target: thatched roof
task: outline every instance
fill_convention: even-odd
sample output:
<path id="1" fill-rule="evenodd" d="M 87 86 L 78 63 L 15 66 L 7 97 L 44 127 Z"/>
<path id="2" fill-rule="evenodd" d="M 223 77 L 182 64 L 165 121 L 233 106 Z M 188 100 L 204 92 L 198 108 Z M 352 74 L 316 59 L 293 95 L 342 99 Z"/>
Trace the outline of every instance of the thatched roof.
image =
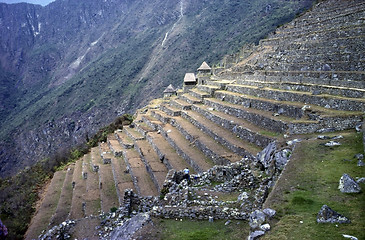
<path id="1" fill-rule="evenodd" d="M 163 93 L 175 93 L 176 91 L 172 85 L 170 84 L 164 91 Z"/>
<path id="2" fill-rule="evenodd" d="M 204 61 L 198 69 L 198 71 L 201 70 L 211 70 L 211 67 Z"/>
<path id="3" fill-rule="evenodd" d="M 196 78 L 194 73 L 186 73 L 184 79 L 184 83 L 191 82 L 196 82 Z"/>

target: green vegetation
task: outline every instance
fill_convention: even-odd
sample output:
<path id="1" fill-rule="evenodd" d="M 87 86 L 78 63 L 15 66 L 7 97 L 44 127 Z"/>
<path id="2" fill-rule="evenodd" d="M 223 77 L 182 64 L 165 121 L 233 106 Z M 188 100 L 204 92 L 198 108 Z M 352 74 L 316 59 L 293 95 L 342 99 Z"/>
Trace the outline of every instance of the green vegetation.
<path id="1" fill-rule="evenodd" d="M 249 227 L 247 223 L 243 221 L 231 221 L 231 224 L 225 225 L 226 220 L 216 220 L 212 223 L 208 222 L 208 220 L 196 221 L 186 219 L 178 220 L 165 219 L 163 220 L 157 220 L 154 222 L 158 221 L 157 225 L 162 231 L 161 235 L 161 239 L 178 240 L 219 240 L 224 240 L 245 239 L 247 236 L 249 231 Z"/>
<path id="2" fill-rule="evenodd" d="M 363 230 L 365 227 L 365 196 L 364 192 L 357 194 L 347 194 L 341 193 L 338 189 L 339 180 L 344 172 L 355 178 L 365 176 L 365 169 L 362 167 L 357 167 L 357 161 L 353 156 L 358 153 L 363 153 L 362 134 L 351 132 L 338 133 L 342 134 L 345 138 L 338 141 L 343 145 L 330 148 L 319 144 L 325 143 L 325 140 L 311 140 L 305 141 L 298 145 L 292 156 L 291 161 L 282 177 L 286 180 L 279 183 L 280 187 L 276 189 L 268 202 L 269 206 L 277 210 L 278 214 L 277 218 L 274 222 L 273 229 L 264 239 L 343 239 L 342 234 L 347 234 L 355 236 L 359 239 L 365 239 L 365 234 Z M 351 219 L 351 224 L 320 224 L 316 223 L 316 216 L 323 204 L 328 205 L 334 210 Z M 365 184 L 361 184 L 362 189 L 364 190 Z M 335 134 L 328 134 L 333 137 Z"/>

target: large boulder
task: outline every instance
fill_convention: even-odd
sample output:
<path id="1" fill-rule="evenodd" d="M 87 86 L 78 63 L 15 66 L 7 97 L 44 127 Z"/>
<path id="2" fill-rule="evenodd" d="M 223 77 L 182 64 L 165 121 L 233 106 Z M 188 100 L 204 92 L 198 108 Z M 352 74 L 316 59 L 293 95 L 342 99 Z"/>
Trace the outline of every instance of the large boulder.
<path id="1" fill-rule="evenodd" d="M 276 142 L 272 142 L 268 144 L 265 149 L 261 151 L 261 152 L 257 154 L 257 158 L 260 163 L 265 167 L 265 169 L 269 167 L 271 164 L 272 160 L 272 156 L 274 153 L 276 149 Z"/>
<path id="2" fill-rule="evenodd" d="M 327 205 L 323 205 L 317 216 L 317 222 L 320 223 L 350 223 L 350 220 L 333 210 L 329 207 Z"/>
<path id="3" fill-rule="evenodd" d="M 361 188 L 357 182 L 351 177 L 347 174 L 346 173 L 340 178 L 339 185 L 338 189 L 339 188 L 341 192 L 346 193 L 359 193 L 361 190 Z"/>
<path id="4" fill-rule="evenodd" d="M 252 229 L 256 229 L 257 228 L 263 223 L 264 223 L 266 217 L 264 213 L 263 212 L 259 210 L 256 210 L 250 214 L 249 220 L 249 224 Z"/>
<path id="5" fill-rule="evenodd" d="M 145 225 L 151 221 L 150 215 L 147 213 L 141 213 L 127 220 L 123 225 L 118 227 L 111 232 L 110 237 L 111 240 L 124 239 L 131 239 L 131 236 Z"/>

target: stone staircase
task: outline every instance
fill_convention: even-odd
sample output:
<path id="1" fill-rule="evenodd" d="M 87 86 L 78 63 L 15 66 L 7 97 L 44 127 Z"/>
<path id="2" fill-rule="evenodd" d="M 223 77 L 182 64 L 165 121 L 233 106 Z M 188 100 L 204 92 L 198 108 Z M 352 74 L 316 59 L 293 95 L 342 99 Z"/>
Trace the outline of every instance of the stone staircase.
<path id="1" fill-rule="evenodd" d="M 48 223 L 58 224 L 67 219 L 78 219 L 104 212 L 123 203 L 125 189 L 132 189 L 141 196 L 159 196 L 169 169 L 181 170 L 188 167 L 192 173 L 200 174 L 216 165 L 226 165 L 237 162 L 245 157 L 252 161 L 256 155 L 270 143 L 276 141 L 278 146 L 285 146 L 287 141 L 303 134 L 350 129 L 354 128 L 362 122 L 365 109 L 364 52 L 364 40 L 365 4 L 361 1 L 349 1 L 331 0 L 320 4 L 311 11 L 299 17 L 291 23 L 277 29 L 276 33 L 261 41 L 255 52 L 231 67 L 212 75 L 194 88 L 165 99 L 156 99 L 144 108 L 137 111 L 133 124 L 108 136 L 107 142 L 101 143 L 81 159 L 69 166 L 68 170 L 57 172 L 48 188 L 47 193 L 27 233 L 27 239 L 36 238 L 42 231 L 48 228 Z"/>

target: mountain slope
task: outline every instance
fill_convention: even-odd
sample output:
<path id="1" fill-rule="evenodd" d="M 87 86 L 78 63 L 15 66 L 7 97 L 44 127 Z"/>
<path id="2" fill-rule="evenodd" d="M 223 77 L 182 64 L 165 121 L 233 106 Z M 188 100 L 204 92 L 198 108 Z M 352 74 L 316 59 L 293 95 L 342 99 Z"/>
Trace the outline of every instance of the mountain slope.
<path id="1" fill-rule="evenodd" d="M 309 7 L 312 1 L 306 0 L 297 1 L 269 0 L 247 1 L 209 1 L 177 0 L 169 1 L 93 0 L 83 1 L 69 0 L 63 1 L 59 0 L 44 7 L 28 4 L 0 4 L 0 48 L 1 74 L 0 107 L 1 136 L 2 141 L 0 145 L 1 176 L 11 175 L 20 169 L 65 148 L 84 142 L 87 136 L 93 134 L 101 126 L 109 122 L 117 116 L 126 112 L 132 112 L 152 98 L 161 94 L 165 87 L 171 83 L 176 87 L 180 85 L 185 72 L 192 72 L 205 60 L 211 63 L 218 62 L 225 54 L 234 53 L 244 42 L 256 42 L 280 24 L 293 18 L 297 13 Z"/>

